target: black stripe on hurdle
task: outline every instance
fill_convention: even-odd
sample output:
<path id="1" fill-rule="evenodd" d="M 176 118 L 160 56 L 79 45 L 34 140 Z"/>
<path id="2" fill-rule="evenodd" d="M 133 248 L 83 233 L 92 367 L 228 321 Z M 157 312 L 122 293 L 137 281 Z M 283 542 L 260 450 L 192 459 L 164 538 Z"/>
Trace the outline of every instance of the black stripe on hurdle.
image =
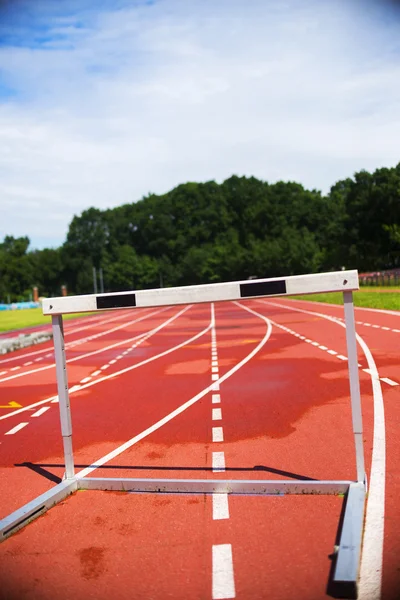
<path id="1" fill-rule="evenodd" d="M 130 294 L 120 295 L 104 295 L 96 297 L 96 301 L 97 309 L 117 308 L 130 307 L 136 307 L 136 296 L 134 292 Z"/>
<path id="2" fill-rule="evenodd" d="M 286 294 L 286 280 L 277 280 L 279 281 L 260 282 L 248 283 L 240 284 L 240 295 L 242 298 L 247 297 L 264 296 L 273 295 L 277 295 Z"/>

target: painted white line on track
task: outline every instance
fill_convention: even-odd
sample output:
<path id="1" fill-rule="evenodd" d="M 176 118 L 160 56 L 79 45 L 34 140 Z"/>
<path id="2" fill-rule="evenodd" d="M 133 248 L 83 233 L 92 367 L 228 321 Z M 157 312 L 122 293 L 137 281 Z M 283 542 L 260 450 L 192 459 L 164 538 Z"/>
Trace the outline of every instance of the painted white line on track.
<path id="1" fill-rule="evenodd" d="M 23 366 L 28 366 L 34 363 L 32 362 L 34 361 L 29 361 L 25 363 L 24 362 Z"/>
<path id="2" fill-rule="evenodd" d="M 84 353 L 69 359 L 65 362 L 70 363 L 78 361 L 90 356 L 96 355 L 110 349 L 120 346 L 138 339 L 141 339 L 148 335 L 148 333 L 137 335 L 129 339 L 126 339 L 104 347 Z M 54 362 L 45 366 L 26 371 L 25 372 L 10 376 L 0 379 L 0 383 L 6 381 L 54 368 Z M 169 306 L 160 310 L 148 313 L 139 318 L 129 322 L 130 325 L 146 319 L 170 308 Z M 96 334 L 84 339 L 87 341 L 91 340 L 102 335 L 108 334 L 117 328 L 110 329 L 100 334 Z M 45 355 L 45 358 L 49 357 L 53 357 L 53 352 Z M 163 327 L 170 321 L 168 320 L 158 327 Z M 157 327 L 150 331 L 154 332 L 159 329 Z M 126 326 L 127 322 L 122 325 Z M 119 330 L 122 326 L 118 326 Z"/>
<path id="3" fill-rule="evenodd" d="M 223 451 L 219 451 L 221 452 L 212 452 L 212 468 L 213 472 L 224 472 L 225 470 L 225 455 Z"/>
<path id="4" fill-rule="evenodd" d="M 221 399 L 220 401 L 220 394 L 212 394 L 212 403 L 220 403 Z"/>
<path id="5" fill-rule="evenodd" d="M 337 352 L 333 350 L 327 350 L 328 353 L 332 355 L 337 355 Z"/>
<path id="6" fill-rule="evenodd" d="M 82 383 L 86 383 L 90 381 L 91 379 L 91 377 L 89 376 L 84 378 L 79 382 Z"/>
<path id="7" fill-rule="evenodd" d="M 118 361 L 114 359 L 112 360 L 110 360 L 109 363 L 111 365 L 116 363 Z"/>
<path id="8" fill-rule="evenodd" d="M 21 368 L 21 366 L 18 366 L 11 368 L 10 371 L 15 371 Z"/>
<path id="9" fill-rule="evenodd" d="M 218 382 L 208 386 L 189 400 L 142 432 L 132 438 L 106 455 L 97 460 L 90 466 L 77 473 L 76 477 L 83 477 L 88 475 L 98 468 L 116 457 L 155 431 L 156 431 L 203 398 L 212 390 L 214 391 L 219 390 L 220 384 L 228 379 L 252 359 L 264 346 L 270 337 L 272 330 L 272 325 L 270 320 L 263 315 L 246 306 L 236 302 L 235 303 L 243 309 L 257 316 L 267 324 L 267 330 L 263 338 L 251 352 L 221 377 Z M 187 344 L 203 335 L 212 328 L 213 320 L 210 325 L 204 330 L 186 342 L 179 345 L 174 348 L 182 347 Z M 83 386 L 85 388 L 98 383 L 103 380 L 113 377 L 114 374 Z M 160 356 L 173 351 L 173 348 L 159 355 Z M 143 364 L 150 361 L 151 359 L 145 360 Z M 136 366 L 124 370 L 124 372 L 135 367 Z"/>
<path id="10" fill-rule="evenodd" d="M 212 430 L 212 441 L 215 442 L 223 442 L 224 440 L 223 431 L 223 427 L 213 427 Z"/>
<path id="11" fill-rule="evenodd" d="M 95 371 L 90 375 L 93 377 L 98 375 L 101 374 L 101 370 L 100 369 Z"/>
<path id="12" fill-rule="evenodd" d="M 337 358 L 339 358 L 341 360 L 346 361 L 348 360 L 346 356 L 339 354 L 337 354 Z"/>
<path id="13" fill-rule="evenodd" d="M 219 600 L 235 598 L 235 588 L 233 567 L 232 548 L 231 544 L 212 545 L 212 600 Z"/>
<path id="14" fill-rule="evenodd" d="M 38 417 L 40 416 L 50 409 L 50 408 L 48 405 L 47 407 L 43 407 L 37 411 L 35 413 L 30 416 L 34 417 Z"/>
<path id="15" fill-rule="evenodd" d="M 217 374 L 212 374 L 211 378 L 213 382 L 214 381 L 217 381 L 219 379 L 219 375 Z"/>
<path id="16" fill-rule="evenodd" d="M 212 411 L 212 420 L 221 420 L 222 418 L 222 412 L 221 408 L 213 408 Z"/>
<path id="17" fill-rule="evenodd" d="M 230 515 L 229 513 L 228 494 L 226 493 L 214 493 L 212 496 L 212 508 L 213 520 L 229 519 Z"/>
<path id="18" fill-rule="evenodd" d="M 380 380 L 388 384 L 388 385 L 395 386 L 399 385 L 400 384 L 388 378 L 384 377 L 382 378 L 381 376 Z"/>
<path id="19" fill-rule="evenodd" d="M 385 503 L 386 435 L 383 397 L 377 367 L 369 347 L 360 335 L 356 333 L 356 338 L 366 357 L 371 378 L 373 393 L 374 418 L 373 433 L 373 442 L 371 466 L 368 496 L 367 502 L 359 579 L 359 587 L 358 600 L 377 600 L 381 599 L 383 554 Z M 334 317 L 317 312 L 289 306 L 284 304 L 266 301 L 261 301 L 267 304 L 292 311 L 318 316 L 335 323 L 345 328 L 345 324 Z"/>
<path id="20" fill-rule="evenodd" d="M 24 422 L 19 424 L 4 434 L 7 435 L 12 435 L 16 433 L 22 429 L 27 425 L 28 425 L 28 422 Z"/>
<path id="21" fill-rule="evenodd" d="M 219 369 L 218 370 L 218 366 L 213 366 L 211 370 L 212 370 L 212 373 L 218 373 Z"/>
<path id="22" fill-rule="evenodd" d="M 105 376 L 80 386 L 79 387 L 79 391 L 101 383 L 154 361 L 175 351 L 190 344 L 206 334 L 211 329 L 211 324 L 195 335 L 181 343 L 158 354 L 150 357 L 140 362 L 121 370 Z M 15 415 L 46 403 L 50 401 L 56 403 L 58 402 L 58 396 L 54 397 L 55 396 L 37 402 L 2 416 L 0 416 L 0 421 L 4 419 L 9 418 Z M 219 383 L 207 386 L 206 391 L 200 392 L 202 398 L 210 389 L 219 389 Z M 186 311 L 188 307 L 187 307 L 176 314 L 172 319 L 176 318 Z M 224 380 L 228 377 L 226 373 L 221 380 Z M 218 386 L 215 388 L 211 387 L 214 385 Z"/>

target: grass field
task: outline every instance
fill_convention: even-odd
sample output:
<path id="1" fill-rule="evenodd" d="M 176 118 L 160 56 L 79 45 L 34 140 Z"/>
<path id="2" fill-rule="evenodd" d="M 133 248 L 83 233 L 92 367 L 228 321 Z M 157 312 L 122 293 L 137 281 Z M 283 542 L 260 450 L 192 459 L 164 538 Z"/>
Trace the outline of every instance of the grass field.
<path id="1" fill-rule="evenodd" d="M 353 293 L 355 306 L 379 309 L 394 310 L 400 311 L 400 288 L 374 287 L 364 287 L 359 291 Z M 343 294 L 340 292 L 333 292 L 335 293 L 317 294 L 313 294 L 305 296 L 295 296 L 295 298 L 300 299 L 335 304 L 343 304 Z"/>
<path id="2" fill-rule="evenodd" d="M 47 324 L 51 324 L 51 316 L 43 316 L 41 308 L 31 308 L 33 309 L 12 310 L 0 311 L 0 332 L 5 332 L 36 325 Z M 71 315 L 65 315 L 63 319 L 75 318 L 82 315 L 76 314 Z"/>

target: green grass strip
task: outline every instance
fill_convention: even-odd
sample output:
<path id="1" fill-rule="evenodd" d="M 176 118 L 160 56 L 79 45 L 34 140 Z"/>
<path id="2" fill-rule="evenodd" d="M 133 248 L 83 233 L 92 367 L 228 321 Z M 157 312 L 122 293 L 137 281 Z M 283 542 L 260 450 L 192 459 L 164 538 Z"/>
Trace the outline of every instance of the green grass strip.
<path id="1" fill-rule="evenodd" d="M 392 310 L 400 311 L 400 288 L 372 288 L 373 292 L 370 288 L 363 288 L 359 291 L 353 293 L 355 306 L 369 308 Z M 307 300 L 342 305 L 343 303 L 343 294 L 340 292 L 332 292 L 334 293 L 316 294 L 312 294 L 304 296 L 292 296 L 295 298 L 301 300 Z M 399 291 L 394 291 L 396 289 Z"/>
<path id="2" fill-rule="evenodd" d="M 12 310 L 0 311 L 0 332 L 5 332 L 24 328 L 44 324 L 51 324 L 51 316 L 43 316 L 41 308 L 33 308 L 31 309 Z M 64 315 L 63 319 L 75 318 L 83 315 L 87 315 L 89 313 L 76 313 L 78 314 Z"/>

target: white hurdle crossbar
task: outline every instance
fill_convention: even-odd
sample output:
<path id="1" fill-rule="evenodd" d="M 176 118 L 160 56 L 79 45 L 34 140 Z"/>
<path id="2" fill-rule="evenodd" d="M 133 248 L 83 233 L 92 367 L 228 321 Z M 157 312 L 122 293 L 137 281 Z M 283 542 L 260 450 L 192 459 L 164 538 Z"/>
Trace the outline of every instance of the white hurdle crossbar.
<path id="1" fill-rule="evenodd" d="M 0 521 L 0 542 L 8 537 L 51 507 L 79 489 L 102 490 L 117 490 L 159 493 L 218 493 L 241 494 L 346 494 L 346 502 L 332 582 L 341 589 L 340 595 L 354 597 L 357 593 L 357 583 L 360 560 L 366 492 L 366 479 L 364 462 L 362 418 L 353 299 L 352 292 L 359 289 L 358 272 L 353 270 L 327 273 L 211 284 L 182 287 L 53 298 L 43 300 L 43 314 L 52 316 L 52 320 L 61 428 L 64 449 L 65 477 L 61 483 Z M 71 416 L 68 387 L 62 314 L 174 305 L 249 299 L 291 295 L 301 295 L 334 291 L 343 292 L 353 432 L 355 441 L 356 481 L 302 480 L 227 480 L 124 478 L 78 477 L 74 471 Z"/>

